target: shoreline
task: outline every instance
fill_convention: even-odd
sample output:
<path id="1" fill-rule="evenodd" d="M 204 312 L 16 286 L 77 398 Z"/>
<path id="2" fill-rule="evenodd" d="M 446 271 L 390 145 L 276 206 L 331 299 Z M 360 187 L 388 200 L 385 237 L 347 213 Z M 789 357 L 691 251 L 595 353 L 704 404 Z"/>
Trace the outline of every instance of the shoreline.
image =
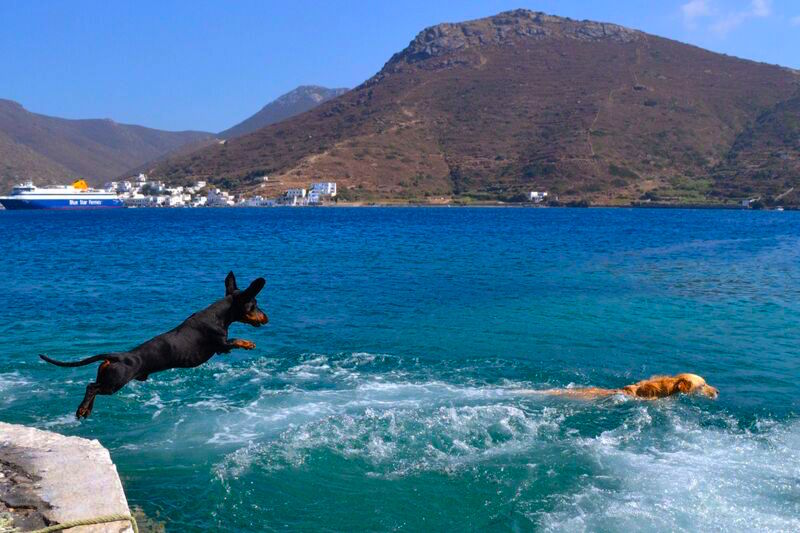
<path id="1" fill-rule="evenodd" d="M 450 203 L 394 202 L 387 202 L 339 202 L 326 204 L 297 206 L 282 205 L 265 207 L 251 206 L 206 207 L 132 207 L 116 209 L 115 211 L 140 210 L 194 210 L 239 209 L 271 209 L 282 208 L 286 209 L 351 208 L 478 208 L 483 209 L 492 208 L 531 209 L 655 209 L 700 210 L 751 211 L 800 211 L 800 206 L 778 206 L 782 209 L 770 208 L 756 209 L 744 207 L 737 204 L 659 204 L 655 203 L 615 204 L 567 205 L 545 205 L 537 204 L 496 202 L 466 203 L 454 202 Z M 29 212 L 38 211 L 51 212 L 98 211 L 97 209 L 38 209 L 16 210 L 0 209 L 0 212 Z M 109 211 L 106 208 L 99 211 Z"/>

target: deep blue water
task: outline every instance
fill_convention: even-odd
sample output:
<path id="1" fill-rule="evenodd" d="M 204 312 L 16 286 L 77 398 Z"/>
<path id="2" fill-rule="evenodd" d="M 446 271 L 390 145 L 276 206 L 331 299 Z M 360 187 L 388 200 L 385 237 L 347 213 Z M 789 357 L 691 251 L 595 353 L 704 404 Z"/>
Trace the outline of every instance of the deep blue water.
<path id="1" fill-rule="evenodd" d="M 570 530 L 800 530 L 800 212 L 565 209 L 335 209 L 124 210 L 117 212 L 0 212 L 0 419 L 100 440 L 113 454 L 130 502 L 167 523 L 168 531 L 375 530 Z M 168 329 L 224 294 L 223 278 L 234 269 L 242 286 L 258 275 L 268 279 L 259 301 L 272 320 L 264 329 L 235 324 L 230 335 L 255 341 L 258 348 L 216 357 L 200 368 L 164 372 L 97 401 L 92 418 L 78 423 L 72 415 L 95 368 L 59 369 L 37 360 L 40 351 L 65 360 L 125 349 Z M 595 401 L 519 395 L 518 390 L 580 385 L 619 387 L 654 374 L 696 372 L 722 391 L 717 401 L 683 396 L 649 403 L 616 397 Z"/>

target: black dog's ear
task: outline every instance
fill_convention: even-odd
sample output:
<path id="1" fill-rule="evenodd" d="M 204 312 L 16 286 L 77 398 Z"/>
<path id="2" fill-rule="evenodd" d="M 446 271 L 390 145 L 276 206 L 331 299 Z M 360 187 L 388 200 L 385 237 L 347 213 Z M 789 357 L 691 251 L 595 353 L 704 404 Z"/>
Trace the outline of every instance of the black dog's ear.
<path id="1" fill-rule="evenodd" d="M 238 297 L 245 301 L 253 300 L 256 296 L 264 287 L 266 282 L 264 278 L 258 278 L 253 281 L 247 289 L 240 293 Z"/>
<path id="2" fill-rule="evenodd" d="M 232 295 L 238 289 L 234 273 L 231 270 L 226 277 L 225 280 L 226 296 Z"/>

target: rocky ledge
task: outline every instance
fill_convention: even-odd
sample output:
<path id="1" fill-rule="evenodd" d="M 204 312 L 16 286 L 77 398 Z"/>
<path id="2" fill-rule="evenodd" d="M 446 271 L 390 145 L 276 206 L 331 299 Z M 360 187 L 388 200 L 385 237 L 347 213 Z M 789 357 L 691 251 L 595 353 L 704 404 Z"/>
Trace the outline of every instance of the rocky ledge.
<path id="1" fill-rule="evenodd" d="M 0 515 L 10 516 L 14 527 L 26 531 L 72 520 L 93 518 L 113 514 L 130 514 L 122 485 L 108 451 L 96 440 L 65 436 L 24 426 L 0 423 Z M 72 528 L 69 533 L 131 533 L 132 529 L 127 521 Z"/>

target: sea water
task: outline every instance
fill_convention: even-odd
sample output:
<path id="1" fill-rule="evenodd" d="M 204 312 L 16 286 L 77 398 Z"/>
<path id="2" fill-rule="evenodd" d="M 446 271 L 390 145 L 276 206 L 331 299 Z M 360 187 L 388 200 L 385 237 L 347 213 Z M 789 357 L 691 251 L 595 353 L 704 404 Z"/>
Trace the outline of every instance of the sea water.
<path id="1" fill-rule="evenodd" d="M 800 213 L 692 210 L 364 208 L 363 209 L 126 210 L 115 212 L 0 212 L 0 419 L 98 440 L 110 450 L 131 503 L 166 524 L 168 531 L 387 530 L 465 531 L 800 530 Z M 259 275 L 268 279 L 258 303 L 271 316 L 267 327 L 231 326 L 231 336 L 255 341 L 256 349 L 217 356 L 199 368 L 167 371 L 130 384 L 113 397 L 98 397 L 92 417 L 78 423 L 73 414 L 96 368 L 60 369 L 38 360 L 38 352 L 67 361 L 128 348 L 170 328 L 224 294 L 224 277 L 233 269 L 242 287 Z M 580 386 L 620 387 L 654 374 L 699 373 L 720 390 L 719 400 L 684 396 L 646 403 L 619 396 L 593 401 L 519 394 L 522 389 Z"/>

